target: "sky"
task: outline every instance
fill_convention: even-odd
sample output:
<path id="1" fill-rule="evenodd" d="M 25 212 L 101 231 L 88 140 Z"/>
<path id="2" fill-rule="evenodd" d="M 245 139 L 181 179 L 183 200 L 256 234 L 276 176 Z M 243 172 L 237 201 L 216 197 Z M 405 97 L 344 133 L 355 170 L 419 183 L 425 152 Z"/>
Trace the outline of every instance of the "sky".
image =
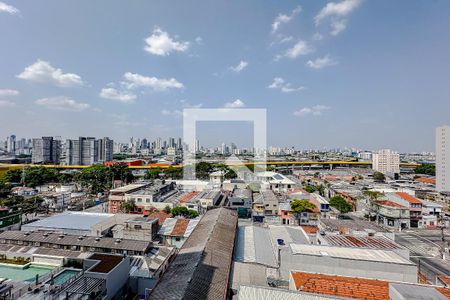
<path id="1" fill-rule="evenodd" d="M 118 141 L 127 142 L 131 136 L 150 139 L 182 136 L 183 108 L 267 109 L 267 144 L 305 149 L 352 147 L 371 149 L 391 148 L 400 151 L 434 151 L 434 127 L 450 123 L 450 17 L 450 0 L 415 0 L 255 1 L 189 1 L 81 1 L 23 1 L 1 0 L 0 9 L 0 140 L 14 133 L 17 137 L 58 136 L 69 138 L 80 136 L 108 136 Z M 200 122 L 197 128 L 200 144 L 208 146 L 234 142 L 239 146 L 249 147 L 253 137 L 253 127 L 247 122 Z"/>

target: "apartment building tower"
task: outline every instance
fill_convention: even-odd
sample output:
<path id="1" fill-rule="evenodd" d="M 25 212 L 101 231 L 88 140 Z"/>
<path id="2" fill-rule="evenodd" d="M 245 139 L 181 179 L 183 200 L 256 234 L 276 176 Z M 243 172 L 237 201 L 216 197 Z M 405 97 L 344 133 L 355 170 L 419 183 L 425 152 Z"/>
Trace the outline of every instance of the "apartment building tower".
<path id="1" fill-rule="evenodd" d="M 436 156 L 435 160 L 436 164 L 436 190 L 439 192 L 446 191 L 450 191 L 450 126 L 441 126 L 436 129 Z"/>
<path id="2" fill-rule="evenodd" d="M 372 158 L 372 168 L 376 171 L 386 174 L 389 173 L 391 174 L 400 173 L 400 157 L 398 153 L 392 150 L 388 149 L 384 149 L 377 152 L 373 153 Z"/>
<path id="3" fill-rule="evenodd" d="M 44 137 L 40 138 L 34 138 L 32 141 L 32 163 L 38 164 L 41 163 L 49 163 L 58 164 L 60 163 L 61 147 L 61 141 L 52 137 Z"/>

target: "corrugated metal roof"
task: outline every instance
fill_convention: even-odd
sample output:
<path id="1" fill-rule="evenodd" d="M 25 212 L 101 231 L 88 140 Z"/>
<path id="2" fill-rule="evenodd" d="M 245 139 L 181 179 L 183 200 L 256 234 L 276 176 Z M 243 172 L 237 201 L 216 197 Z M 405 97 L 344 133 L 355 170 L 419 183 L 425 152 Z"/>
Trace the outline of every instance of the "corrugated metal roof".
<path id="1" fill-rule="evenodd" d="M 262 299 L 285 300 L 318 300 L 341 299 L 346 299 L 342 298 L 300 292 L 291 291 L 266 287 L 252 286 L 240 285 L 238 292 L 237 300 L 258 300 Z"/>
<path id="2" fill-rule="evenodd" d="M 238 230 L 237 243 L 236 241 L 235 260 L 237 261 L 249 263 L 255 263 L 273 267 L 277 267 L 277 263 L 269 232 L 269 230 L 265 228 L 254 226 L 241 226 Z"/>
<path id="3" fill-rule="evenodd" d="M 158 232 L 159 235 L 172 236 L 179 236 L 188 237 L 191 233 L 200 220 L 198 219 L 191 219 L 171 218 L 167 218 L 164 222 L 159 231 Z"/>
<path id="4" fill-rule="evenodd" d="M 219 208 L 208 211 L 200 220 L 198 224 L 180 250 L 178 254 L 150 295 L 150 299 L 225 299 L 228 285 L 232 255 L 233 251 L 237 222 L 237 212 L 224 208 Z"/>
<path id="5" fill-rule="evenodd" d="M 373 261 L 377 262 L 392 263 L 414 265 L 412 262 L 404 258 L 398 254 L 393 251 L 379 250 L 373 249 L 351 248 L 317 245 L 295 244 L 290 244 L 291 250 L 294 255 L 311 255 L 315 256 L 339 258 L 357 260 Z"/>
<path id="6" fill-rule="evenodd" d="M 393 241 L 381 236 L 367 237 L 363 236 L 339 235 L 327 235 L 322 238 L 330 245 L 346 247 L 352 247 L 365 248 L 390 250 L 401 249 L 401 247 Z"/>

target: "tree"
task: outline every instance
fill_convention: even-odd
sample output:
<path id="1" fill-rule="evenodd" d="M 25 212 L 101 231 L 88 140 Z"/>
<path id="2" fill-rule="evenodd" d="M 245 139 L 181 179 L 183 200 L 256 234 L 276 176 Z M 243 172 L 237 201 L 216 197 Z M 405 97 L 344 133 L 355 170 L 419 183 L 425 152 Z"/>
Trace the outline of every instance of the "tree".
<path id="1" fill-rule="evenodd" d="M 335 196 L 331 197 L 329 201 L 330 205 L 340 211 L 340 213 L 347 213 L 351 211 L 352 211 L 352 205 L 349 204 L 342 196 L 338 195 L 339 196 Z"/>
<path id="2" fill-rule="evenodd" d="M 135 202 L 132 200 L 128 201 L 125 201 L 123 202 L 121 207 L 123 211 L 127 213 L 132 212 L 134 212 L 136 207 Z"/>
<path id="3" fill-rule="evenodd" d="M 315 186 L 311 185 L 306 185 L 304 188 L 304 190 L 308 192 L 309 193 L 313 193 L 317 190 Z"/>
<path id="4" fill-rule="evenodd" d="M 161 169 L 160 167 L 157 167 L 149 169 L 145 175 L 144 179 L 152 179 L 152 180 L 160 178 L 159 177 L 160 172 L 161 174 Z"/>
<path id="5" fill-rule="evenodd" d="M 95 194 L 103 192 L 109 189 L 112 185 L 113 175 L 109 167 L 102 165 L 94 165 L 84 169 L 79 173 L 75 174 L 74 180 L 84 186 L 89 188 L 91 193 Z"/>
<path id="6" fill-rule="evenodd" d="M 164 209 L 162 210 L 167 214 L 171 213 L 171 209 L 169 205 L 166 205 Z"/>
<path id="7" fill-rule="evenodd" d="M 181 216 L 192 219 L 198 217 L 198 212 L 194 210 L 188 209 L 186 207 L 182 206 L 176 206 L 178 207 L 174 207 L 171 212 L 173 216 Z"/>
<path id="8" fill-rule="evenodd" d="M 384 174 L 380 172 L 377 171 L 373 173 L 373 179 L 377 182 L 385 182 L 386 179 Z"/>
<path id="9" fill-rule="evenodd" d="M 189 208 L 187 217 L 191 219 L 197 218 L 199 215 L 199 213 L 195 210 L 190 209 Z"/>
<path id="10" fill-rule="evenodd" d="M 200 162 L 196 164 L 196 174 L 197 178 L 202 179 L 208 179 L 211 172 L 213 172 L 213 165 L 207 162 Z"/>
<path id="11" fill-rule="evenodd" d="M 167 178 L 176 179 L 181 179 L 183 176 L 183 169 L 181 168 L 176 168 L 172 166 L 169 166 L 164 172 Z"/>
<path id="12" fill-rule="evenodd" d="M 301 213 L 314 210 L 316 207 L 316 205 L 312 203 L 307 200 L 302 200 L 296 199 L 290 203 L 291 208 L 297 220 L 301 219 L 300 218 Z"/>
<path id="13" fill-rule="evenodd" d="M 184 216 L 188 215 L 188 209 L 186 207 L 182 206 L 176 206 L 178 207 L 174 207 L 171 211 L 172 215 L 175 216 Z"/>
<path id="14" fill-rule="evenodd" d="M 291 209 L 292 209 L 294 213 L 301 213 L 306 211 L 315 209 L 316 208 L 315 204 L 312 203 L 307 200 L 302 200 L 296 199 L 290 203 Z"/>
<path id="15" fill-rule="evenodd" d="M 433 164 L 423 164 L 415 168 L 415 173 L 418 174 L 423 174 L 433 176 L 435 176 L 436 172 L 435 171 L 435 165 Z"/>
<path id="16" fill-rule="evenodd" d="M 126 164 L 122 163 L 118 163 L 110 166 L 109 168 L 114 180 L 120 180 L 123 182 L 129 183 L 129 182 L 133 181 L 134 177 L 134 176 L 131 171 Z"/>

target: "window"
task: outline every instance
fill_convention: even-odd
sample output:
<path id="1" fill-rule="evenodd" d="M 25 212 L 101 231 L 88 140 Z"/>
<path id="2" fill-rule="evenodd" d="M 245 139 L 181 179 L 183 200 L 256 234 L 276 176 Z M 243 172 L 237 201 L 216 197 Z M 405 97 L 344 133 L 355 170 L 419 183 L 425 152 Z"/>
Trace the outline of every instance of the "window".
<path id="1" fill-rule="evenodd" d="M 176 241 L 180 241 L 181 240 L 180 237 L 176 237 L 175 239 Z"/>

